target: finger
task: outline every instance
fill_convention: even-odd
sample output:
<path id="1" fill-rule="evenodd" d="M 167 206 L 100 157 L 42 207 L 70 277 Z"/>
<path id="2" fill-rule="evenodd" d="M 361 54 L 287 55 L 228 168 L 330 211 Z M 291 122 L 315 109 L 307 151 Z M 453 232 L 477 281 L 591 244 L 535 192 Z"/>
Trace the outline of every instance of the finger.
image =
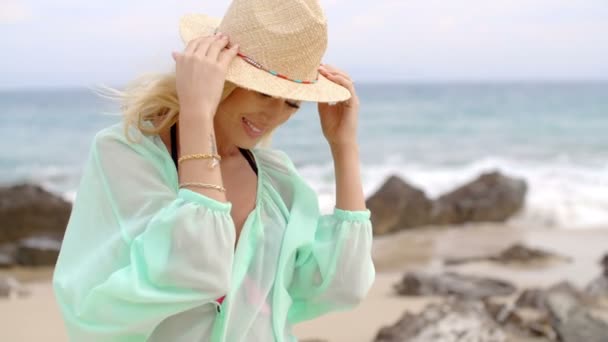
<path id="1" fill-rule="evenodd" d="M 218 35 L 215 35 L 211 36 L 207 36 L 199 40 L 197 44 L 193 53 L 196 55 L 199 55 L 203 57 L 207 54 L 209 47 L 213 42 L 220 38 L 220 36 Z"/>
<path id="2" fill-rule="evenodd" d="M 324 69 L 325 70 L 333 73 L 337 73 L 346 74 L 345 72 L 331 65 L 327 64 L 321 64 L 320 68 Z"/>
<path id="3" fill-rule="evenodd" d="M 217 39 L 211 43 L 208 50 L 206 55 L 212 60 L 215 61 L 219 60 L 218 59 L 219 53 L 228 45 L 229 41 L 227 36 L 223 35 L 218 39 Z"/>
<path id="4" fill-rule="evenodd" d="M 206 39 L 210 36 L 199 36 L 195 38 L 190 40 L 187 45 L 187 46 L 184 52 L 186 54 L 193 54 L 201 40 Z"/>
<path id="5" fill-rule="evenodd" d="M 197 38 L 190 40 L 187 45 L 184 51 L 184 53 L 189 53 L 189 54 L 193 53 L 195 48 L 196 48 L 196 44 Z"/>
<path id="6" fill-rule="evenodd" d="M 327 78 L 335 82 L 345 86 L 348 85 L 352 85 L 352 80 L 347 76 L 338 73 L 324 72 L 322 70 L 323 75 Z"/>
<path id="7" fill-rule="evenodd" d="M 351 94 L 352 97 L 354 97 L 356 93 L 355 90 L 353 82 L 349 79 L 341 75 L 333 74 L 329 74 L 325 75 L 329 80 L 344 87 L 348 89 Z"/>
<path id="8" fill-rule="evenodd" d="M 333 75 L 334 76 L 339 76 L 344 79 L 348 82 L 351 88 L 348 89 L 354 94 L 354 87 L 355 81 L 350 78 L 347 74 L 337 73 L 332 73 L 324 70 L 320 70 L 321 72 L 326 78 L 331 79 Z"/>
<path id="9" fill-rule="evenodd" d="M 326 65 L 322 65 L 320 68 L 321 71 L 324 71 L 333 74 L 340 75 L 345 78 L 349 80 L 353 83 L 354 83 L 349 75 L 345 72 L 341 70 L 331 66 Z"/>
<path id="10" fill-rule="evenodd" d="M 320 64 L 322 65 L 318 68 L 320 69 L 333 74 L 337 74 L 341 75 L 346 78 L 352 80 L 348 73 L 340 69 L 328 64 Z"/>
<path id="11" fill-rule="evenodd" d="M 219 62 L 226 68 L 235 57 L 238 53 L 239 49 L 239 45 L 238 44 L 235 44 L 224 50 L 220 51 Z"/>

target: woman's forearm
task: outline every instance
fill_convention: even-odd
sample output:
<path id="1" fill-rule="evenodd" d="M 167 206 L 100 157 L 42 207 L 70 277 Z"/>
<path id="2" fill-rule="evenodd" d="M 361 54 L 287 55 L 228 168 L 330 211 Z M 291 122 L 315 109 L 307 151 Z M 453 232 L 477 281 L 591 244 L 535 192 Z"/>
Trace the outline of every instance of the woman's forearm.
<path id="1" fill-rule="evenodd" d="M 360 173 L 360 166 L 359 149 L 357 144 L 351 144 L 347 145 L 331 146 L 331 150 L 334 162 L 336 185 L 336 207 L 343 210 L 349 210 L 353 211 L 360 210 L 366 210 L 364 197 Z"/>
<path id="2" fill-rule="evenodd" d="M 186 108 L 180 116 L 178 128 L 179 130 L 180 157 L 188 154 L 209 153 L 217 154 L 216 140 L 213 120 L 213 116 L 206 116 L 201 113 L 192 113 Z M 187 182 L 205 183 L 223 186 L 223 182 L 220 165 L 217 165 L 213 168 L 209 168 L 210 159 L 193 159 L 185 162 L 180 165 L 178 174 L 180 183 Z M 228 202 L 225 193 L 212 189 L 186 186 L 188 189 L 222 202 Z"/>

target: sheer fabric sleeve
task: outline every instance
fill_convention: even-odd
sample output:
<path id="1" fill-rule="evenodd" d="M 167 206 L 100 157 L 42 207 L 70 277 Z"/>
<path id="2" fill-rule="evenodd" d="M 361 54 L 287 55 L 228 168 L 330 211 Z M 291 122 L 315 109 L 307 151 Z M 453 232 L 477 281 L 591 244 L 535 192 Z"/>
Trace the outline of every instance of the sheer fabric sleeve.
<path id="1" fill-rule="evenodd" d="M 369 210 L 350 211 L 334 207 L 333 213 L 319 216 L 316 227 L 302 227 L 302 229 L 314 229 L 314 239 L 309 243 L 302 246 L 297 249 L 294 271 L 291 282 L 288 287 L 288 291 L 292 299 L 292 304 L 288 313 L 288 320 L 293 323 L 311 319 L 332 311 L 348 310 L 354 307 L 366 296 L 375 279 L 375 269 L 372 259 L 372 248 L 373 236 Z M 283 157 L 300 184 L 306 184 L 298 174 L 293 163 L 286 154 L 282 153 Z M 315 194 L 314 200 L 318 201 Z"/>
<path id="2" fill-rule="evenodd" d="M 375 270 L 371 256 L 371 250 L 373 237 L 369 210 L 351 211 L 334 208 L 333 214 L 321 216 L 315 234 L 315 239 L 313 243 L 298 250 L 295 269 L 293 279 L 288 290 L 292 298 L 293 302 L 287 318 L 293 323 L 315 318 L 331 311 L 338 311 L 352 309 L 366 296 L 375 279 Z"/>
<path id="3" fill-rule="evenodd" d="M 70 341 L 145 341 L 162 320 L 177 313 L 208 303 L 226 294 L 230 283 L 235 240 L 235 227 L 230 215 L 231 203 L 224 203 L 186 189 L 177 190 L 176 180 L 167 175 L 175 172 L 161 155 L 162 151 L 149 139 L 135 145 L 109 133 L 96 135 L 81 181 L 53 277 L 54 291 L 66 323 Z"/>

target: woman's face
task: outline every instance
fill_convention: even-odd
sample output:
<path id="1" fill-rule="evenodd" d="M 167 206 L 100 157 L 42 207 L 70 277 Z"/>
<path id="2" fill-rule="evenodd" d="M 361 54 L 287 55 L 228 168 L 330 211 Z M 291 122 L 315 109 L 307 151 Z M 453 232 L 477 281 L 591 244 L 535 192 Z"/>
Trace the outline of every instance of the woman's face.
<path id="1" fill-rule="evenodd" d="M 229 141 L 239 147 L 249 149 L 254 147 L 266 133 L 271 131 L 285 122 L 296 112 L 300 105 L 300 101 L 288 100 L 280 98 L 275 98 L 265 94 L 243 88 L 237 87 L 225 100 L 220 103 L 214 120 L 216 129 L 221 130 L 221 135 Z"/>

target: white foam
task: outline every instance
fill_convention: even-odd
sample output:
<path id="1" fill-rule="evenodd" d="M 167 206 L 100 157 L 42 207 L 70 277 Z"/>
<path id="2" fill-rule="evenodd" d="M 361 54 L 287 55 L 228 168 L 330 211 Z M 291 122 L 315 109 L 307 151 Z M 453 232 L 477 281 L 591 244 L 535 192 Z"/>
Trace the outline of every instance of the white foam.
<path id="1" fill-rule="evenodd" d="M 521 223 L 533 226 L 539 226 L 565 228 L 579 228 L 605 226 L 608 230 L 608 162 L 596 162 L 583 165 L 563 156 L 559 156 L 549 161 L 521 161 L 497 157 L 486 157 L 464 165 L 444 166 L 407 162 L 397 157 L 390 157 L 385 163 L 374 165 L 364 165 L 362 170 L 363 188 L 366 197 L 372 195 L 390 175 L 396 175 L 424 191 L 429 198 L 433 199 L 474 179 L 484 172 L 497 170 L 509 176 L 525 179 L 528 186 L 525 207 L 521 212 L 511 218 L 512 222 Z M 298 167 L 299 172 L 319 195 L 319 204 L 322 213 L 331 213 L 335 204 L 335 188 L 333 162 Z M 73 202 L 76 195 L 75 188 L 61 193 L 66 200 Z M 47 177 L 43 185 L 50 189 L 56 189 L 51 178 L 51 182 Z"/>
<path id="2" fill-rule="evenodd" d="M 495 157 L 487 157 L 465 165 L 455 166 L 438 166 L 404 163 L 398 158 L 391 158 L 383 164 L 364 167 L 362 171 L 364 193 L 366 197 L 372 195 L 390 175 L 396 175 L 424 191 L 428 197 L 433 199 L 476 178 L 482 173 L 497 170 L 509 176 L 524 179 L 528 186 L 525 208 L 511 219 L 512 221 L 534 225 L 568 228 L 578 228 L 604 226 L 608 227 L 608 163 L 594 163 L 586 165 L 576 164 L 567 158 L 559 157 L 549 162 L 524 162 Z M 332 164 L 302 167 L 300 172 L 320 195 L 320 205 L 323 211 L 329 211 L 335 202 Z"/>

